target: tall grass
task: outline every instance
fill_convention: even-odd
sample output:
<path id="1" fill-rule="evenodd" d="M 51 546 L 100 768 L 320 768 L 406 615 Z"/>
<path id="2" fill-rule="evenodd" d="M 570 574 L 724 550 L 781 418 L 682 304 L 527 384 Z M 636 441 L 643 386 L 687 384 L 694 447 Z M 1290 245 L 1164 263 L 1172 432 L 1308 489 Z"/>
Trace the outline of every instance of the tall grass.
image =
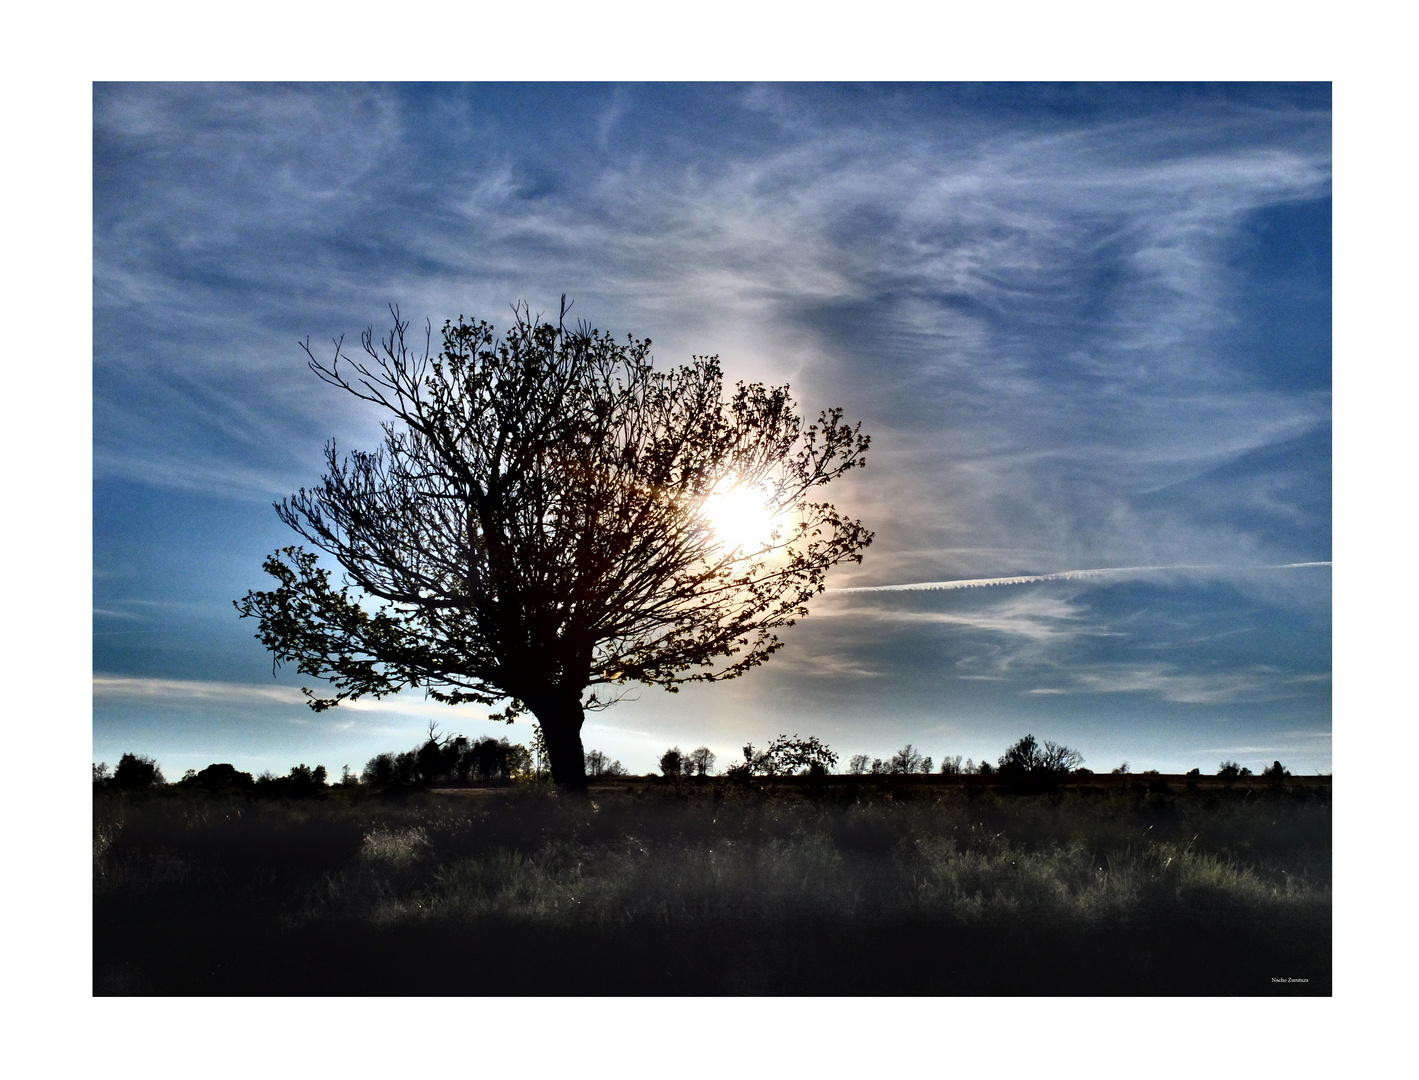
<path id="1" fill-rule="evenodd" d="M 447 939 L 500 927 L 527 940 L 631 941 L 639 934 L 702 932 L 764 942 L 811 927 L 836 927 L 844 933 L 899 926 L 995 941 L 1018 932 L 1101 936 L 1135 927 L 1292 927 L 1328 941 L 1330 900 L 1330 801 L 1325 794 L 1244 796 L 1143 792 L 1019 797 L 938 789 L 906 799 L 859 792 L 832 801 L 707 785 L 699 789 L 604 790 L 583 801 L 531 789 L 478 799 L 425 795 L 396 800 L 354 797 L 288 803 L 212 798 L 97 799 L 94 856 L 96 901 L 106 933 L 120 934 L 160 909 L 175 919 L 263 919 L 285 933 L 334 933 L 350 944 L 369 934 L 414 933 Z"/>

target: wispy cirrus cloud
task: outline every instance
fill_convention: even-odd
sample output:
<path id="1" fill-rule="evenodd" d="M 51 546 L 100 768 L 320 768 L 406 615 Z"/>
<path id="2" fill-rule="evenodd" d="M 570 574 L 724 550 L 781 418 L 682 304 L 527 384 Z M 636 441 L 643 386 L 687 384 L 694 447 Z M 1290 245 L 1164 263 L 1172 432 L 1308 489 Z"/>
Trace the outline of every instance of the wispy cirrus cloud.
<path id="1" fill-rule="evenodd" d="M 1270 666 L 1257 665 L 1239 670 L 1199 671 L 1186 669 L 1178 664 L 1108 664 L 1092 669 L 1060 671 L 1067 683 L 1063 686 L 1033 688 L 1027 694 L 1143 694 L 1163 701 L 1189 704 L 1214 705 L 1275 701 L 1301 696 L 1315 683 L 1328 681 L 1328 674 L 1298 673 Z"/>
<path id="2" fill-rule="evenodd" d="M 92 681 L 94 699 L 99 700 L 123 699 L 145 701 L 188 701 L 209 704 L 257 705 L 274 704 L 303 706 L 296 718 L 302 721 L 312 714 L 306 712 L 307 699 L 298 687 L 161 678 L 149 678 L 95 674 Z M 342 702 L 334 713 L 326 713 L 324 718 L 338 725 L 348 727 L 352 721 L 339 720 L 343 712 L 368 713 L 389 713 L 450 719 L 486 719 L 487 710 L 463 706 L 450 706 L 427 699 L 394 695 L 383 699 L 366 698 Z"/>

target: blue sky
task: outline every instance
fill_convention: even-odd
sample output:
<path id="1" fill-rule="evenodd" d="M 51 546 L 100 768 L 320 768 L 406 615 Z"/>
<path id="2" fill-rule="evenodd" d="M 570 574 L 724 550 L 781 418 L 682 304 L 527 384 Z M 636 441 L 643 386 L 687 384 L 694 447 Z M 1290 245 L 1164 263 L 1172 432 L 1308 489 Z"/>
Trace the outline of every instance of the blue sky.
<path id="1" fill-rule="evenodd" d="M 376 751 L 412 746 L 430 718 L 470 735 L 528 735 L 486 722 L 483 711 L 395 698 L 313 715 L 232 609 L 230 600 L 265 584 L 261 559 L 290 538 L 269 503 L 319 478 L 324 440 L 371 447 L 380 418 L 312 377 L 297 346 L 380 326 L 392 301 L 417 323 L 468 313 L 505 326 L 513 300 L 547 311 L 565 291 L 582 317 L 617 335 L 651 336 L 660 365 L 718 352 L 730 377 L 789 383 L 806 411 L 839 404 L 874 437 L 868 468 L 845 479 L 833 499 L 878 534 L 862 565 L 834 572 L 838 589 L 1045 575 L 1084 569 L 1169 567 L 971 587 L 828 593 L 786 637 L 787 648 L 745 679 L 670 696 L 653 689 L 589 720 L 584 740 L 642 772 L 670 745 L 711 747 L 727 765 L 743 743 L 794 731 L 822 736 L 842 754 L 886 755 L 908 741 L 928 754 L 994 758 L 1026 731 L 1080 748 L 1089 766 L 1214 770 L 1221 759 L 1330 771 L 1330 567 L 1331 550 L 1330 93 L 1327 84 L 1259 85 L 231 85 L 99 84 L 94 97 L 94 757 L 111 762 L 128 749 L 157 756 L 171 777 L 216 760 L 283 771 L 298 761 L 358 767 Z"/>

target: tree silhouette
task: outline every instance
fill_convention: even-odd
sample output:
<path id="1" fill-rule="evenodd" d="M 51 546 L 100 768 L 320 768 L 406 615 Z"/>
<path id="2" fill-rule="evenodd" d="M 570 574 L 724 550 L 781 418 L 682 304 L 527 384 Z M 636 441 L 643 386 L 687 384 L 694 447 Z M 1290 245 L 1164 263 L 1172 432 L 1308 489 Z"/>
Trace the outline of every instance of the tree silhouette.
<path id="1" fill-rule="evenodd" d="M 144 789 L 163 785 L 165 780 L 157 763 L 150 757 L 126 753 L 121 756 L 113 775 L 112 784 L 118 788 L 132 790 Z"/>
<path id="2" fill-rule="evenodd" d="M 676 690 L 681 683 L 734 678 L 763 662 L 783 644 L 774 632 L 805 614 L 829 567 L 845 560 L 859 561 L 872 533 L 809 494 L 863 461 L 870 440 L 833 409 L 805 429 L 786 388 L 740 383 L 726 401 L 717 357 L 700 357 L 667 373 L 654 370 L 648 340 L 619 342 L 585 325 L 565 327 L 566 301 L 555 325 L 517 307 L 513 325 L 500 340 L 485 322 L 445 322 L 441 351 L 433 355 L 431 326 L 421 356 L 408 349 L 397 308 L 389 337 L 361 336 L 365 356 L 351 360 L 339 341 L 328 365 L 305 349 L 319 378 L 391 413 L 381 450 L 341 455 L 328 443 L 324 481 L 276 504 L 279 517 L 315 548 L 285 547 L 264 562 L 279 586 L 235 601 L 275 659 L 333 684 L 332 697 L 305 690 L 314 709 L 418 687 L 440 702 L 508 703 L 499 717 L 510 720 L 530 709 L 541 724 L 555 781 L 585 786 L 581 730 L 586 708 L 601 708 L 620 697 L 598 688 L 636 682 Z M 747 540 L 717 522 L 715 509 L 731 497 L 763 518 L 770 535 Z M 335 588 L 320 552 L 342 566 L 346 580 Z"/>
<path id="3" fill-rule="evenodd" d="M 998 770 L 1001 777 L 1022 788 L 1047 790 L 1055 787 L 1084 760 L 1082 754 L 1065 746 L 1048 741 L 1040 745 L 1032 735 L 1027 735 L 1012 745 L 998 761 Z"/>
<path id="4" fill-rule="evenodd" d="M 626 776 L 626 770 L 619 760 L 612 760 L 602 751 L 594 749 L 586 752 L 585 759 L 585 770 L 588 777 L 617 776 Z"/>
<path id="5" fill-rule="evenodd" d="M 685 773 L 687 764 L 683 755 L 678 746 L 667 750 L 660 758 L 658 764 L 663 775 L 669 779 L 676 779 Z"/>
<path id="6" fill-rule="evenodd" d="M 705 746 L 700 746 L 693 751 L 686 757 L 686 762 L 689 767 L 689 775 L 704 777 L 711 774 L 716 760 L 716 755 Z"/>
<path id="7" fill-rule="evenodd" d="M 896 774 L 914 774 L 929 770 L 929 766 L 924 768 L 924 757 L 912 747 L 910 743 L 891 757 L 887 767 L 889 772 Z"/>

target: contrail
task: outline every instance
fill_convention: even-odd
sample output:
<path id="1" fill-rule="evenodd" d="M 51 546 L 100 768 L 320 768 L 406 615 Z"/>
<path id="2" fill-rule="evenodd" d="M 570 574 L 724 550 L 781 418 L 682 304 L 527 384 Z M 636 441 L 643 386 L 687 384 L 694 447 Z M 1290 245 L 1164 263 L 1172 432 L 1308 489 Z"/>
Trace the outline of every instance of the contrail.
<path id="1" fill-rule="evenodd" d="M 1145 572 L 1174 571 L 1276 570 L 1302 568 L 1331 567 L 1331 561 L 1317 561 L 1272 565 L 1242 566 L 1221 564 L 1145 566 L 1072 570 L 1046 574 L 991 578 L 963 579 L 944 581 L 826 589 L 827 593 L 845 593 L 949 590 L 995 586 L 1015 585 L 1042 582 L 1086 579 L 1096 577 L 1123 576 Z"/>

